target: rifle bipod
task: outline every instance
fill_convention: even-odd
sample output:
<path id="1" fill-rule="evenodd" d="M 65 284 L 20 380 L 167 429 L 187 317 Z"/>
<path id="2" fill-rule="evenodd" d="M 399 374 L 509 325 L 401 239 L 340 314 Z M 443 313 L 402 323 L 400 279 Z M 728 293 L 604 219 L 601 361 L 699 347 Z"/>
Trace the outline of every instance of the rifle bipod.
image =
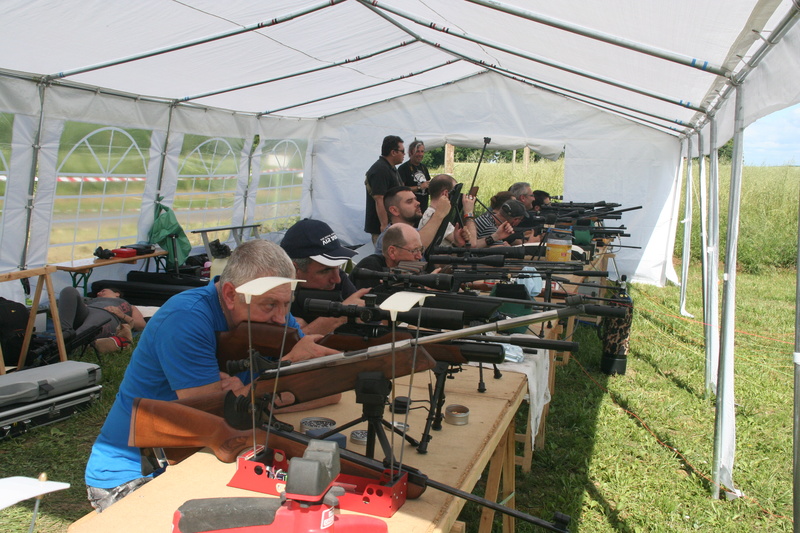
<path id="1" fill-rule="evenodd" d="M 418 441 L 407 435 L 405 430 L 396 427 L 384 420 L 383 415 L 391 388 L 391 383 L 382 372 L 363 372 L 358 374 L 355 388 L 356 398 L 356 403 L 362 404 L 362 416 L 324 433 L 317 438 L 324 439 L 362 422 L 367 422 L 368 427 L 367 431 L 366 456 L 374 459 L 376 437 L 380 444 L 386 460 L 393 459 L 393 451 L 385 432 L 384 427 L 403 437 L 408 443 L 415 447 L 419 445 Z"/>
<path id="2" fill-rule="evenodd" d="M 442 426 L 441 422 L 443 418 L 442 411 L 445 400 L 444 390 L 446 379 L 452 379 L 455 373 L 462 371 L 461 365 L 452 365 L 447 362 L 438 362 L 432 371 L 436 377 L 434 386 L 429 385 L 430 407 L 424 430 L 417 448 L 417 452 L 421 454 L 427 454 L 428 443 L 431 439 L 430 431 L 433 429 L 437 431 L 441 430 Z"/>

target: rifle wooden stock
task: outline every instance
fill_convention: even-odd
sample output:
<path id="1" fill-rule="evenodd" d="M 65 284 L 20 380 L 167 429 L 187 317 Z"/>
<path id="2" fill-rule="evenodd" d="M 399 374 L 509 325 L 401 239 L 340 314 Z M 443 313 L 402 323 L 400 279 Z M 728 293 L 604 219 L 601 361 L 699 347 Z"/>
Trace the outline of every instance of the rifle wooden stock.
<path id="1" fill-rule="evenodd" d="M 358 373 L 381 370 L 388 378 L 392 375 L 392 352 L 388 350 L 373 354 L 364 351 L 349 354 L 337 354 L 301 362 L 282 368 L 278 380 L 274 376 L 274 372 L 269 373 L 255 381 L 255 396 L 259 397 L 273 393 L 290 393 L 294 399 L 293 404 L 302 403 L 337 394 L 355 388 Z M 420 347 L 417 352 L 416 364 L 412 366 L 413 348 L 406 345 L 395 351 L 394 376 L 400 377 L 416 372 L 420 372 L 435 367 L 435 362 L 424 348 Z M 175 402 L 221 416 L 223 415 L 225 393 L 213 393 L 182 399 Z"/>
<path id="2" fill-rule="evenodd" d="M 221 417 L 174 402 L 138 398 L 134 401 L 132 413 L 129 445 L 142 448 L 194 448 L 209 447 L 219 460 L 226 463 L 233 463 L 240 454 L 253 445 L 253 432 L 233 429 Z M 256 440 L 258 444 L 266 443 L 270 448 L 283 450 L 289 457 L 302 457 L 310 438 L 300 434 L 275 431 L 268 432 L 256 428 Z M 342 473 L 378 480 L 384 470 L 383 463 L 340 449 Z M 413 499 L 419 497 L 424 491 L 427 478 L 410 471 L 407 497 Z"/>
<path id="3" fill-rule="evenodd" d="M 265 323 L 253 322 L 249 324 L 252 337 L 253 349 L 266 357 L 280 357 L 284 334 L 284 329 L 286 329 L 286 337 L 284 349 L 284 355 L 290 351 L 301 338 L 295 328 L 284 328 L 285 326 Z M 226 371 L 226 361 L 243 359 L 248 357 L 249 340 L 248 323 L 241 323 L 233 330 L 217 333 L 217 357 L 221 371 Z"/>

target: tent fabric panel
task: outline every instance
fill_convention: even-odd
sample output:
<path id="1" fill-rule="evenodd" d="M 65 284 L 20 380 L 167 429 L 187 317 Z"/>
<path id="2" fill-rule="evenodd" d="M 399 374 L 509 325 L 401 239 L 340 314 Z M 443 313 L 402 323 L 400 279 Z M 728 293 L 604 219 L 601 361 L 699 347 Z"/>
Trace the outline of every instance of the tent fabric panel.
<path id="1" fill-rule="evenodd" d="M 44 119 L 40 140 L 40 148 L 38 160 L 38 179 L 35 198 L 31 215 L 30 240 L 28 254 L 27 268 L 36 268 L 46 264 L 51 234 L 53 208 L 56 188 L 56 173 L 61 135 L 64 128 L 64 120 Z"/>
<path id="2" fill-rule="evenodd" d="M 668 238 L 675 221 L 672 205 L 677 191 L 674 178 L 679 160 L 680 142 L 667 136 L 663 140 L 641 131 L 638 137 L 596 139 L 568 142 L 566 151 L 564 185 L 565 196 L 575 201 L 607 201 L 622 204 L 622 209 L 642 205 L 642 209 L 625 212 L 620 220 L 608 221 L 611 226 L 624 225 L 632 236 L 625 239 L 625 246 L 642 246 L 641 250 L 625 248 L 616 251 L 616 264 L 621 274 L 627 275 L 629 281 L 663 285 L 667 277 L 676 277 L 671 261 L 672 248 Z"/>
<path id="3" fill-rule="evenodd" d="M 147 170 L 147 177 L 141 205 L 141 209 L 137 228 L 138 238 L 138 242 L 143 243 L 148 241 L 148 235 L 153 224 L 155 216 L 155 204 L 157 200 L 158 192 L 159 176 L 162 166 L 162 155 L 165 150 L 167 135 L 166 131 L 158 130 L 153 130 L 151 137 L 151 143 L 149 149 L 149 164 Z"/>
<path id="4" fill-rule="evenodd" d="M 0 112 L 10 112 L 34 116 L 38 117 L 41 109 L 38 85 L 25 79 L 21 79 L 0 75 Z"/>
<path id="5" fill-rule="evenodd" d="M 0 233 L 0 273 L 20 269 L 25 243 L 25 234 L 24 229 L 27 225 L 27 207 L 31 175 L 31 169 L 35 131 L 38 126 L 38 117 L 20 114 L 16 114 L 13 120 L 12 129 L 11 154 L 5 185 L 5 196 L 3 200 Z"/>

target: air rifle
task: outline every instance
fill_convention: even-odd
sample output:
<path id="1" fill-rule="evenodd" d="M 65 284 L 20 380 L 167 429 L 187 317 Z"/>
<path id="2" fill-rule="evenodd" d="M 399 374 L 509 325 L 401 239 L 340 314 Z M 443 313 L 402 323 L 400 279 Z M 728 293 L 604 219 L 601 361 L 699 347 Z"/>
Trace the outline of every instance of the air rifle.
<path id="1" fill-rule="evenodd" d="M 412 284 L 419 285 L 436 290 L 440 290 L 449 291 L 453 289 L 454 284 L 453 277 L 446 274 L 412 274 L 394 271 L 386 272 L 381 272 L 360 268 L 355 268 L 351 273 L 351 277 L 354 281 L 365 280 L 380 280 L 386 283 L 401 283 L 407 286 Z"/>
<path id="2" fill-rule="evenodd" d="M 129 445 L 142 448 L 187 448 L 210 447 L 219 460 L 229 463 L 235 461 L 238 455 L 252 445 L 252 432 L 232 428 L 220 417 L 174 402 L 144 399 L 136 399 L 133 404 Z M 417 469 L 404 465 L 396 465 L 399 470 L 408 474 L 408 499 L 418 499 L 428 486 L 433 488 L 553 531 L 566 532 L 570 518 L 560 513 L 555 514 L 554 520 L 550 522 L 504 506 L 431 479 Z M 387 468 L 383 463 L 345 449 L 340 449 L 341 471 L 346 474 L 379 480 Z M 282 450 L 289 457 L 302 457 L 311 437 L 297 433 L 270 429 L 268 447 Z M 256 428 L 257 440 L 265 442 L 268 434 L 263 430 Z"/>
<path id="3" fill-rule="evenodd" d="M 474 256 L 501 255 L 508 259 L 525 259 L 525 248 L 520 246 L 500 246 L 487 248 L 457 247 L 440 247 L 433 248 L 432 253 L 437 254 L 448 254 L 462 256 Z"/>
<path id="4" fill-rule="evenodd" d="M 281 366 L 279 370 L 271 370 L 261 373 L 251 387 L 255 387 L 255 397 L 261 398 L 273 393 L 280 394 L 289 392 L 294 401 L 287 406 L 314 400 L 337 394 L 355 387 L 358 372 L 378 371 L 398 377 L 430 369 L 434 366 L 435 362 L 424 349 L 419 351 L 414 358 L 409 346 L 404 345 L 395 347 L 390 344 L 351 352 L 335 354 Z M 210 393 L 175 401 L 217 415 L 224 414 L 225 393 Z M 257 329 L 279 328 L 282 333 L 283 327 L 264 324 L 251 324 Z M 280 335 L 258 335 L 258 339 L 281 339 Z M 253 347 L 258 351 L 258 341 L 254 340 Z M 247 354 L 246 346 L 243 354 Z"/>
<path id="5" fill-rule="evenodd" d="M 555 309 L 456 330 L 438 333 L 417 339 L 403 339 L 396 342 L 372 346 L 365 349 L 319 357 L 280 368 L 280 379 L 276 379 L 278 370 L 270 370 L 261 374 L 251 387 L 255 387 L 255 396 L 260 398 L 272 393 L 288 393 L 292 395 L 295 403 L 302 403 L 354 389 L 358 373 L 366 371 L 380 371 L 387 375 L 403 376 L 415 372 L 432 368 L 436 363 L 424 349 L 416 355 L 416 364 L 412 367 L 412 349 L 416 346 L 421 346 L 459 339 L 466 336 L 498 331 L 576 315 L 587 315 L 622 316 L 624 310 L 607 306 L 583 304 L 580 297 L 567 298 L 567 306 Z M 196 396 L 176 401 L 220 416 L 224 411 L 224 393 L 212 393 L 206 395 Z M 397 355 L 392 363 L 392 353 Z M 391 370 L 394 363 L 394 375 Z"/>
<path id="6" fill-rule="evenodd" d="M 374 322 L 391 320 L 391 313 L 374 305 L 360 306 L 322 300 L 309 299 L 305 301 L 304 306 L 307 311 L 324 316 L 357 318 L 365 322 Z M 458 310 L 445 309 L 421 308 L 417 307 L 405 312 L 398 313 L 396 317 L 398 322 L 404 322 L 424 328 L 435 329 L 458 329 L 462 327 L 464 322 L 463 312 Z M 373 297 L 370 301 L 375 301 Z"/>

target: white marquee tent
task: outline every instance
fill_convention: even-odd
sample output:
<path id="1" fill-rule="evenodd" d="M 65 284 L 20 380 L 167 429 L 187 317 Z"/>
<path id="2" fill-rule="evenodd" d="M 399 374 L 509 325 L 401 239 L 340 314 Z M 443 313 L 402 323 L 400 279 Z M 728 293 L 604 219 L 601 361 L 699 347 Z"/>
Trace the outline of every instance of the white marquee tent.
<path id="1" fill-rule="evenodd" d="M 447 143 L 477 148 L 488 135 L 494 149 L 528 148 L 545 157 L 565 156 L 564 196 L 573 201 L 607 200 L 644 208 L 624 214 L 622 221 L 634 234 L 617 258 L 618 269 L 632 280 L 657 284 L 677 278 L 671 264 L 684 156 L 711 152 L 757 119 L 800 102 L 800 6 L 799 0 L 545 1 L 537 0 L 231 0 L 225 1 L 5 0 L 0 21 L 0 239 L 0 272 L 89 258 L 97 245 L 109 248 L 146 239 L 157 200 L 172 206 L 185 229 L 257 222 L 275 230 L 301 215 L 326 220 L 347 242 L 365 242 L 363 174 L 378 155 L 382 137 L 392 134 L 424 140 L 430 149 Z M 722 466 L 724 483 L 731 487 L 732 458 Z M 0 287 L 3 294 L 21 295 L 21 287 Z"/>
<path id="2" fill-rule="evenodd" d="M 645 209 L 624 214 L 623 223 L 634 229 L 629 249 L 619 254 L 618 267 L 633 280 L 659 284 L 675 276 L 671 264 L 684 140 L 716 119 L 718 146 L 732 137 L 734 113 L 729 87 L 744 83 L 744 124 L 800 101 L 800 29 L 793 25 L 797 2 L 770 0 L 639 2 L 437 0 L 217 2 L 19 1 L 6 1 L 0 25 L 0 174 L 6 177 L 0 245 L 0 271 L 88 257 L 96 244 L 111 247 L 146 238 L 157 196 L 173 206 L 185 228 L 258 222 L 274 223 L 299 214 L 327 220 L 346 241 L 363 243 L 363 173 L 377 156 L 383 135 L 423 139 L 430 149 L 446 142 L 480 148 L 484 136 L 492 137 L 491 149 L 529 148 L 548 158 L 565 152 L 565 196 L 574 201 L 608 200 Z M 97 163 L 91 173 L 76 162 L 82 158 Z"/>

